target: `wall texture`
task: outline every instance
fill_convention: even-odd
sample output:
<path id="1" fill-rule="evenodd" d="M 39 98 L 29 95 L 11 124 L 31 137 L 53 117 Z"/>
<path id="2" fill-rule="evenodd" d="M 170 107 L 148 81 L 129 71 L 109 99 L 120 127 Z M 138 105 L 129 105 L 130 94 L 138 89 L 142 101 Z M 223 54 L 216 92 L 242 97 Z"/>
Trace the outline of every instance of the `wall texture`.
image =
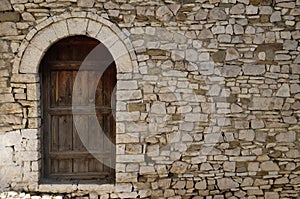
<path id="1" fill-rule="evenodd" d="M 201 198 L 205 196 L 209 198 L 297 198 L 300 190 L 300 70 L 300 0 L 169 0 L 162 1 L 134 0 L 1 0 L 0 5 L 0 167 L 0 190 L 12 190 L 38 192 L 71 193 L 75 196 L 87 194 L 95 198 L 99 195 L 103 198 L 146 198 Z M 40 61 L 47 50 L 55 41 L 73 35 L 86 35 L 97 39 L 106 45 L 115 59 L 118 72 L 116 123 L 117 131 L 116 184 L 84 185 L 39 184 L 41 165 L 41 139 L 42 131 L 40 89 L 38 69 Z"/>

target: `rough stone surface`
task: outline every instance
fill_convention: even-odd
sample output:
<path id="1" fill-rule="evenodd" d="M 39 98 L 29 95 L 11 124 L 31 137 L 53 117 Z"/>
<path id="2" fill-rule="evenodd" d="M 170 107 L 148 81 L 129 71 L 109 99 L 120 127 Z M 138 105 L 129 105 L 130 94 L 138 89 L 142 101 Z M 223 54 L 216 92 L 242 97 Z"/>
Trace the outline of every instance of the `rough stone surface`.
<path id="1" fill-rule="evenodd" d="M 300 190 L 299 164 L 300 56 L 300 18 L 299 0 L 184 0 L 178 1 L 114 0 L 0 0 L 0 186 L 0 198 L 96 198 L 267 198 L 297 198 Z M 113 92 L 112 107 L 116 130 L 116 146 L 115 183 L 83 184 L 39 184 L 43 169 L 42 159 L 45 155 L 43 150 L 45 130 L 43 88 L 39 70 L 43 56 L 53 44 L 63 38 L 77 35 L 84 35 L 98 40 L 105 45 L 115 61 L 118 82 Z M 52 85 L 53 89 L 63 84 L 73 84 L 67 80 Z M 89 96 L 89 106 L 94 102 L 93 96 Z M 110 90 L 102 99 L 109 100 Z M 56 74 L 45 74 L 54 79 Z M 67 166 L 61 162 L 60 167 Z"/>

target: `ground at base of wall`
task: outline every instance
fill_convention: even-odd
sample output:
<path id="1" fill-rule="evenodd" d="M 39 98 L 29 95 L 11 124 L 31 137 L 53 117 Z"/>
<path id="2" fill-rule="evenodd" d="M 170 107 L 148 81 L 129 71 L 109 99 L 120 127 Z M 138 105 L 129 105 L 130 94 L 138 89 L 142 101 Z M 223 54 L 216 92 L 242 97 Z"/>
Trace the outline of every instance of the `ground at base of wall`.
<path id="1" fill-rule="evenodd" d="M 64 195 L 60 194 L 35 194 L 23 193 L 25 192 L 20 193 L 12 191 L 8 191 L 10 192 L 4 192 L 0 193 L 0 199 L 12 198 L 25 199 L 65 199 L 69 198 Z M 88 197 L 87 197 L 85 198 L 90 198 Z"/>

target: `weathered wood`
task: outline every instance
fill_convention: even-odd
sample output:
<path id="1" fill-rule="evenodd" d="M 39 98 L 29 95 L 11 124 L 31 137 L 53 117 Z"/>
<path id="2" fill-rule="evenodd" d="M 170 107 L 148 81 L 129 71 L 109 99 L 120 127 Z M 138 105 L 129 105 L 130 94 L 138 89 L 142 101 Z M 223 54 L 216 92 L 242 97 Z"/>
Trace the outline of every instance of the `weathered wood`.
<path id="1" fill-rule="evenodd" d="M 84 59 L 99 42 L 89 38 L 81 36 L 66 38 L 57 43 L 49 49 L 41 63 L 42 82 L 43 116 L 43 175 L 45 179 L 60 180 L 81 179 L 85 180 L 104 179 L 114 179 L 114 170 L 104 165 L 103 160 L 107 163 L 115 163 L 115 148 L 108 145 L 103 136 L 107 136 L 112 143 L 115 143 L 115 122 L 112 112 L 115 111 L 115 97 L 113 91 L 116 84 L 116 68 L 113 62 L 107 69 L 106 65 L 112 58 L 106 49 L 106 53 L 103 48 L 99 50 L 103 53 L 103 57 L 100 55 L 93 60 L 84 62 L 84 70 L 77 72 Z M 78 95 L 75 101 L 72 102 L 73 87 L 76 79 L 79 86 Z M 80 136 L 76 126 L 80 126 L 80 130 L 85 130 L 84 134 Z M 74 124 L 73 117 L 76 117 L 76 125 Z M 97 117 L 93 116 L 94 111 Z"/>

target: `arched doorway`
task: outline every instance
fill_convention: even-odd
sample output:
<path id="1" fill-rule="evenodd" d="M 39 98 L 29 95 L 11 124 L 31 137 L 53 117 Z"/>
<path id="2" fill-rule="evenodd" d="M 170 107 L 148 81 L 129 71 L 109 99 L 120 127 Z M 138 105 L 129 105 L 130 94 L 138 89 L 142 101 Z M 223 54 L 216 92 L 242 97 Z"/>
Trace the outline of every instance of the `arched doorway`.
<path id="1" fill-rule="evenodd" d="M 102 136 L 107 136 L 112 143 L 115 143 L 115 121 L 113 115 L 113 111 L 115 104 L 115 99 L 113 90 L 116 84 L 116 67 L 114 61 L 107 67 L 107 60 L 113 60 L 112 56 L 103 44 L 99 52 L 99 56 L 84 63 L 88 66 L 79 72 L 79 69 L 84 60 L 93 49 L 101 43 L 97 40 L 84 36 L 71 36 L 63 39 L 55 43 L 49 48 L 41 62 L 40 68 L 42 95 L 42 150 L 43 154 L 42 175 L 42 181 L 69 182 L 75 183 L 82 182 L 92 182 L 106 183 L 114 181 L 115 172 L 113 168 L 108 166 L 115 163 L 115 148 L 108 145 L 99 136 L 95 137 L 93 133 L 97 127 L 92 121 L 92 112 L 91 107 L 95 109 L 98 121 L 105 134 Z M 75 114 L 86 133 L 85 140 L 83 141 L 74 123 L 74 105 L 76 108 Z M 80 95 L 77 95 L 76 105 L 72 99 L 75 79 L 80 86 Z M 100 70 L 103 74 L 98 82 L 97 76 Z M 94 145 L 96 150 L 92 153 L 88 150 Z M 80 78 L 76 80 L 76 76 L 81 73 Z M 89 147 L 85 147 L 88 142 Z"/>

